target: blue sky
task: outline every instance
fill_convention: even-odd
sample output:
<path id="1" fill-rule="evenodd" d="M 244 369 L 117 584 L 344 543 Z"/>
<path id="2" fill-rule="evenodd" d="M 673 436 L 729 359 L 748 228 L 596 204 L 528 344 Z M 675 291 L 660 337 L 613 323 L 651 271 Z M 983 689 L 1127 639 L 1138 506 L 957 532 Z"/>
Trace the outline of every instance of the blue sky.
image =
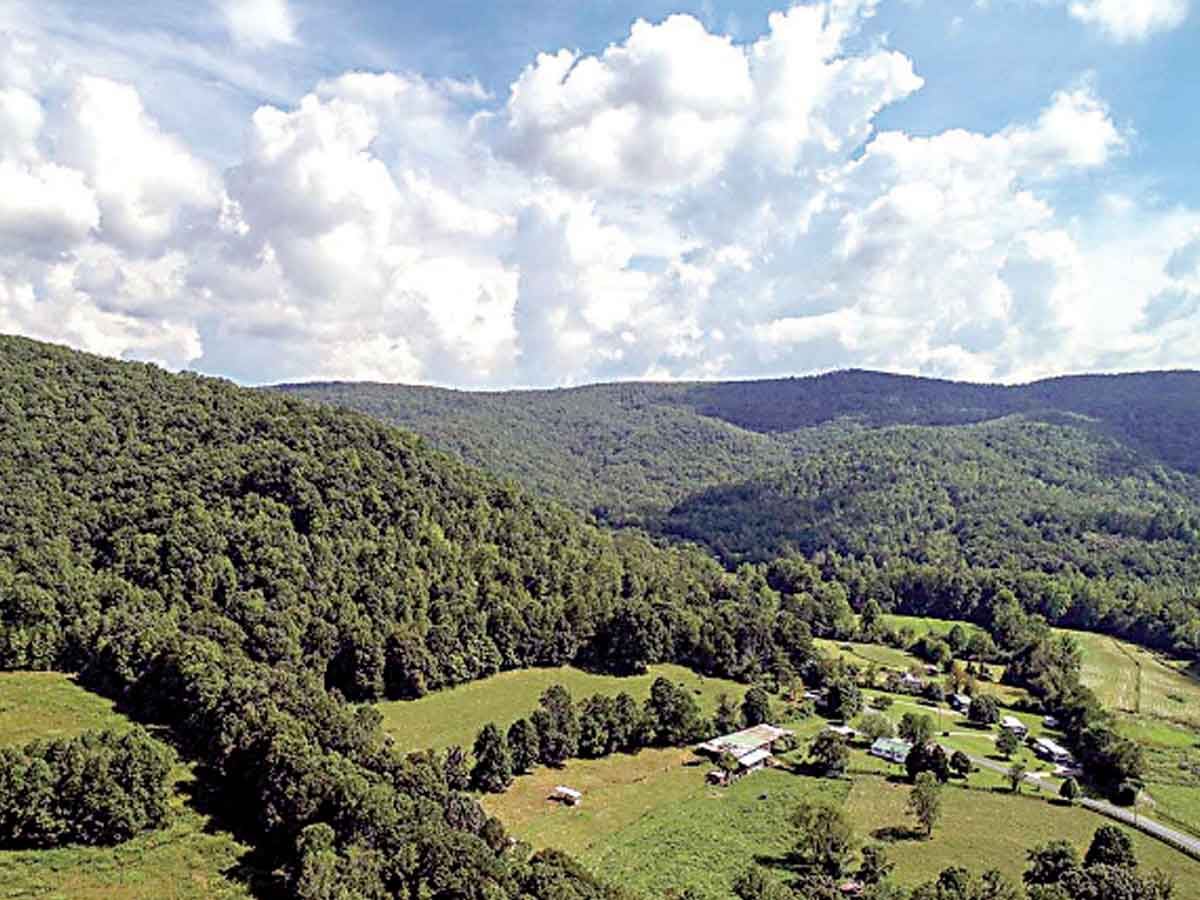
<path id="1" fill-rule="evenodd" d="M 339 377 L 496 387 L 565 384 L 604 379 L 753 377 L 859 366 L 969 379 L 1014 381 L 1071 371 L 1197 366 L 1200 342 L 1200 117 L 1194 114 L 1200 68 L 1200 14 L 1189 0 L 814 0 L 803 2 L 681 2 L 319 3 L 302 0 L 200 0 L 183 3 L 0 2 L 0 329 L 252 382 Z"/>

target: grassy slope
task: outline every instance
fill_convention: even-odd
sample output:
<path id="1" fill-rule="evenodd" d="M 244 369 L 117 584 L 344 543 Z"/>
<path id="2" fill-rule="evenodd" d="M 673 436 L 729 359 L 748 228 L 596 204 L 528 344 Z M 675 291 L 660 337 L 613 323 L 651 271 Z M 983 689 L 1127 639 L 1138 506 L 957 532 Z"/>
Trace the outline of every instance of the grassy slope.
<path id="1" fill-rule="evenodd" d="M 46 851 L 0 851 L 0 884 L 4 900 L 68 900 L 159 900 L 166 897 L 182 900 L 240 900 L 252 896 L 245 885 L 225 875 L 236 868 L 246 849 L 226 833 L 213 829 L 211 821 L 192 807 L 187 799 L 192 776 L 186 765 L 176 769 L 177 786 L 172 802 L 175 814 L 169 827 L 140 837 L 114 848 L 71 847 Z M 0 746 L 24 744 L 33 739 L 71 737 L 90 729 L 128 727 L 128 721 L 107 701 L 78 687 L 68 676 L 52 673 L 0 673 Z"/>
<path id="2" fill-rule="evenodd" d="M 490 678 L 432 694 L 415 701 L 395 701 L 376 704 L 383 716 L 383 728 L 403 749 L 442 748 L 457 744 L 469 749 L 482 726 L 493 721 L 505 729 L 512 722 L 533 712 L 543 691 L 555 683 L 563 684 L 577 701 L 595 693 L 614 695 L 625 690 L 639 700 L 645 699 L 655 678 L 661 676 L 682 683 L 695 692 L 704 712 L 709 715 L 715 709 L 718 696 L 725 692 L 738 701 L 747 688 L 730 681 L 701 676 L 679 665 L 651 666 L 648 674 L 627 678 L 593 674 L 571 667 L 520 670 L 502 673 Z"/>
<path id="3" fill-rule="evenodd" d="M 1068 839 L 1083 851 L 1095 830 L 1107 821 L 1081 808 L 1066 808 L 1033 797 L 949 788 L 943 791 L 944 818 L 935 831 L 934 840 L 903 840 L 892 844 L 891 858 L 897 863 L 896 877 L 901 883 L 915 884 L 946 867 L 956 865 L 978 868 L 984 861 L 1017 881 L 1025 865 L 1025 853 L 1033 846 L 1055 839 Z M 915 823 L 905 809 L 909 787 L 876 779 L 859 779 L 851 792 L 847 810 L 859 833 L 864 836 L 894 828 L 911 829 Z M 1197 900 L 1200 896 L 1200 864 L 1159 842 L 1131 831 L 1139 858 L 1146 869 L 1160 868 L 1174 875 L 1176 882 L 1176 900 Z M 998 827 L 998 823 L 1011 823 L 1012 827 Z"/>

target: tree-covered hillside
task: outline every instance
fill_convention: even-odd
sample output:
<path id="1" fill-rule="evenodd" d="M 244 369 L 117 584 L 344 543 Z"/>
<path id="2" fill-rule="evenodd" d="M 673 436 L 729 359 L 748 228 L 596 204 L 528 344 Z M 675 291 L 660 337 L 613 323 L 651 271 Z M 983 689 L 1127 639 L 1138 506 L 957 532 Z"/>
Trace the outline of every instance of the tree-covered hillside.
<path id="1" fill-rule="evenodd" d="M 979 385 L 852 371 L 808 378 L 728 383 L 603 385 L 559 391 L 476 394 L 401 386 L 344 384 L 289 386 L 286 391 L 354 408 L 425 434 L 437 445 L 615 524 L 640 524 L 655 532 L 704 542 L 729 562 L 835 549 L 844 554 L 990 567 L 1009 566 L 1139 580 L 1178 592 L 1197 583 L 1196 538 L 1200 525 L 1200 372 L 1060 378 L 1017 387 Z"/>
<path id="2" fill-rule="evenodd" d="M 349 701 L 411 696 L 506 669 L 573 662 L 622 673 L 665 660 L 748 681 L 800 672 L 820 680 L 810 633 L 850 614 L 845 594 L 799 563 L 773 589 L 755 569 L 730 574 L 701 552 L 661 550 L 632 534 L 609 536 L 564 508 L 541 501 L 424 446 L 421 440 L 357 414 L 143 365 L 106 360 L 17 338 L 0 340 L 0 668 L 80 670 L 84 682 L 119 699 L 142 720 L 167 725 L 200 772 L 225 820 L 255 845 L 267 870 L 278 866 L 292 896 L 323 897 L 329 885 L 345 884 L 347 896 L 457 898 L 615 897 L 557 853 L 523 856 L 471 798 L 454 788 L 439 756 L 402 754 L 384 739 L 375 710 Z"/>

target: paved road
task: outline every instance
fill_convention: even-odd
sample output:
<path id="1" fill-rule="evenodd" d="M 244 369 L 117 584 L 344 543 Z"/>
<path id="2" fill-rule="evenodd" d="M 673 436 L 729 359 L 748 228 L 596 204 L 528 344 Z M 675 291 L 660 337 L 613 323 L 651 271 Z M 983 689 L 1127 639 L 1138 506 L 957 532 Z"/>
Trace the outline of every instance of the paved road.
<path id="1" fill-rule="evenodd" d="M 1196 859 L 1200 859 L 1200 839 L 1162 824 L 1145 816 L 1103 801 L 1085 798 L 1079 801 L 1081 805 L 1098 813 L 1130 825 L 1143 832 L 1152 835 Z M 1010 768 L 994 761 L 972 756 L 971 761 L 978 765 L 1006 775 Z M 1036 784 L 1042 776 L 1037 773 L 1028 773 L 1024 780 Z"/>
<path id="2" fill-rule="evenodd" d="M 1200 859 L 1200 840 L 1190 835 L 1171 828 L 1144 816 L 1099 800 L 1085 799 L 1080 801 L 1082 805 L 1099 813 L 1130 825 L 1167 843 L 1196 859 Z"/>

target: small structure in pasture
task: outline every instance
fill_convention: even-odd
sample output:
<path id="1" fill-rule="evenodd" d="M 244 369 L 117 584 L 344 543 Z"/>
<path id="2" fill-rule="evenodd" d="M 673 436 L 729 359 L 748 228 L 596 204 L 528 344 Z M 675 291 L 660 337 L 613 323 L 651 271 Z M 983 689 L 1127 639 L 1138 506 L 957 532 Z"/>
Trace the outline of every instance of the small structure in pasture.
<path id="1" fill-rule="evenodd" d="M 961 713 L 966 713 L 969 709 L 971 705 L 971 699 L 968 695 L 960 693 L 955 693 L 950 695 L 949 699 L 949 703 L 952 708 Z"/>
<path id="2" fill-rule="evenodd" d="M 859 732 L 849 725 L 828 725 L 824 730 L 838 735 L 847 740 L 852 740 L 858 736 Z"/>
<path id="3" fill-rule="evenodd" d="M 874 742 L 869 751 L 871 755 L 895 764 L 903 764 L 913 748 L 913 744 L 903 740 L 892 738 L 881 738 Z"/>
<path id="4" fill-rule="evenodd" d="M 1024 738 L 1028 733 L 1028 727 L 1022 722 L 1014 716 L 1009 715 L 1002 718 L 1000 724 L 1001 729 L 1007 731 L 1011 732 L 1020 738 Z"/>
<path id="5" fill-rule="evenodd" d="M 582 799 L 582 792 L 566 786 L 559 785 L 555 787 L 551 799 L 558 801 L 570 806 L 575 806 L 579 805 Z"/>
<path id="6" fill-rule="evenodd" d="M 696 752 L 718 762 L 731 757 L 735 764 L 732 768 L 722 767 L 709 773 L 707 777 L 711 783 L 724 784 L 771 764 L 775 745 L 781 739 L 793 736 L 794 732 L 764 723 L 735 733 L 715 738 L 698 746 Z"/>

